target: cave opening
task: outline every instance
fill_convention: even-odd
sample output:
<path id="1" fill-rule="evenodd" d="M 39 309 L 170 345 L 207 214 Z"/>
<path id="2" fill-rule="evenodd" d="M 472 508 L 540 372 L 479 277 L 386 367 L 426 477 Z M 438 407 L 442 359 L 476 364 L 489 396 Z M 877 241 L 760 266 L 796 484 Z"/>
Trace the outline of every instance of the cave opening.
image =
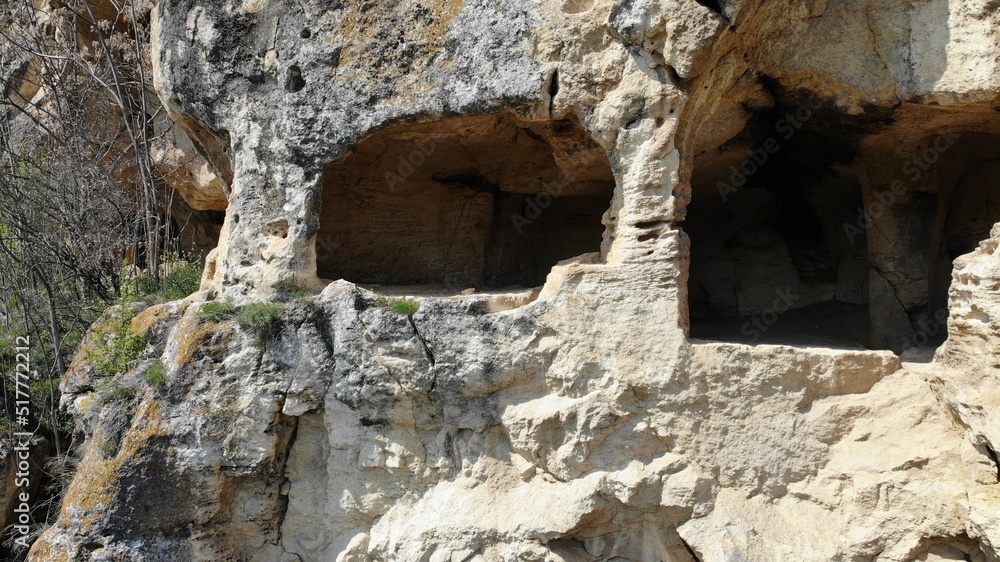
<path id="1" fill-rule="evenodd" d="M 787 103 L 756 112 L 743 130 L 723 144 L 696 154 L 691 179 L 691 198 L 682 227 L 692 240 L 688 295 L 691 338 L 752 344 L 769 343 L 847 348 L 932 351 L 947 338 L 948 296 L 954 259 L 973 250 L 1000 219 L 1000 122 L 995 113 L 949 112 L 936 108 L 907 108 L 863 122 L 809 111 L 797 123 L 794 116 L 804 105 Z"/>
<path id="2" fill-rule="evenodd" d="M 845 230 L 844 225 L 855 225 L 864 200 L 860 182 L 838 168 L 854 157 L 850 146 L 834 138 L 794 129 L 786 130 L 782 111 L 761 112 L 745 131 L 725 145 L 696 159 L 692 185 L 692 197 L 683 226 L 692 241 L 689 283 L 690 334 L 693 338 L 751 343 L 794 342 L 833 346 L 857 346 L 865 339 L 868 311 L 866 232 Z"/>
<path id="3" fill-rule="evenodd" d="M 435 122 L 397 125 L 383 129 L 361 141 L 353 152 L 324 168 L 319 234 L 317 238 L 317 271 L 321 278 L 347 280 L 358 284 L 451 295 L 470 290 L 512 290 L 541 286 L 552 267 L 560 261 L 600 250 L 605 229 L 602 217 L 609 207 L 616 183 L 605 151 L 597 145 L 574 118 L 539 122 L 521 120 L 509 112 L 490 115 L 455 117 Z"/>
<path id="4" fill-rule="evenodd" d="M 1000 114 L 993 112 L 980 115 L 971 112 L 968 128 L 940 127 L 910 150 L 899 170 L 903 177 L 890 181 L 884 180 L 872 188 L 869 204 L 873 211 L 885 209 L 881 214 L 872 212 L 870 254 L 873 270 L 871 275 L 872 307 L 870 340 L 875 347 L 897 350 L 909 346 L 937 347 L 947 338 L 948 302 L 955 259 L 972 251 L 989 236 L 992 226 L 1000 221 Z M 901 183 L 910 189 L 894 191 Z"/>

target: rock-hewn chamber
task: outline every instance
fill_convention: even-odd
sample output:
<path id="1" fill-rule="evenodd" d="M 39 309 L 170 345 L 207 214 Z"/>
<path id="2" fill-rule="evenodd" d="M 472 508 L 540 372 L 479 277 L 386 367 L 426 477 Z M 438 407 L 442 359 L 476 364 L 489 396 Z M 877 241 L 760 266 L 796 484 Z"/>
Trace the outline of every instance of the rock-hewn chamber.
<path id="1" fill-rule="evenodd" d="M 251 1 L 162 0 L 153 13 L 157 88 L 171 116 L 200 147 L 228 188 L 225 223 L 198 295 L 141 313 L 132 328 L 150 334 L 142 365 L 161 359 L 168 370 L 164 389 L 143 388 L 116 452 L 89 446 L 58 522 L 35 543 L 34 559 L 558 561 L 1000 561 L 998 379 L 1000 236 L 995 203 L 1000 82 L 1000 13 L 994 0 L 800 0 L 701 2 L 683 0 Z M 491 292 L 423 298 L 415 315 L 399 315 L 355 282 L 473 286 L 537 285 L 538 295 L 518 300 Z M 210 299 L 285 299 L 286 308 L 268 334 L 252 333 L 230 320 L 206 321 L 197 312 Z M 100 411 L 87 408 L 95 373 L 81 355 L 63 382 L 65 402 L 93 443 L 105 434 Z M 536 198 L 557 178 L 568 178 L 567 191 L 532 223 L 542 234 L 512 235 L 502 216 Z M 741 329 L 753 317 L 766 324 L 757 340 Z M 774 299 L 795 294 L 790 311 L 779 311 Z M 931 357 L 947 323 L 947 340 Z"/>
<path id="2" fill-rule="evenodd" d="M 317 240 L 317 268 L 319 277 L 380 285 L 437 285 L 456 293 L 466 288 L 540 287 L 552 266 L 562 260 L 600 251 L 604 227 L 601 216 L 609 209 L 615 181 L 603 149 L 596 145 L 579 125 L 570 119 L 520 123 L 510 114 L 458 118 L 423 124 L 384 128 L 362 142 L 352 154 L 324 168 L 320 227 Z"/>
<path id="3" fill-rule="evenodd" d="M 684 227 L 693 239 L 690 290 L 693 336 L 737 341 L 748 336 L 756 340 L 888 348 L 899 352 L 914 346 L 938 345 L 946 339 L 947 297 L 952 262 L 988 238 L 990 229 L 1000 216 L 993 200 L 1000 117 L 992 110 L 942 110 L 910 107 L 880 118 L 863 119 L 832 114 L 815 97 L 800 95 L 772 108 L 756 112 L 743 130 L 723 145 L 695 156 L 691 198 Z M 754 318 L 773 313 L 794 310 L 779 324 Z"/>

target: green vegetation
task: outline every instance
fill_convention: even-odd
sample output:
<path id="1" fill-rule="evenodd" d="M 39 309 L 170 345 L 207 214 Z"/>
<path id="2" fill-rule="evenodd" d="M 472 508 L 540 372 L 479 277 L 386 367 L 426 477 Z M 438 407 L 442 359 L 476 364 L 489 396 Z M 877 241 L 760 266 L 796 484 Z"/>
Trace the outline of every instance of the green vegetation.
<path id="1" fill-rule="evenodd" d="M 372 302 L 375 308 L 389 308 L 398 314 L 402 315 L 411 316 L 419 310 L 420 303 L 416 300 L 408 297 L 395 298 L 395 299 L 382 295 L 377 295 L 376 299 Z"/>
<path id="2" fill-rule="evenodd" d="M 114 387 L 111 392 L 110 399 L 116 402 L 123 403 L 130 401 L 136 397 L 136 389 L 127 385 L 122 384 Z"/>
<path id="3" fill-rule="evenodd" d="M 256 302 L 248 305 L 241 310 L 237 316 L 237 322 L 242 328 L 258 332 L 265 332 L 269 330 L 278 316 L 285 310 L 285 305 L 280 303 L 274 303 Z"/>
<path id="4" fill-rule="evenodd" d="M 30 72 L 16 74 L 8 85 L 15 91 L 29 84 L 45 94 L 20 115 L 10 115 L 0 132 L 0 372 L 6 402 L 0 410 L 0 428 L 15 417 L 16 399 L 15 365 L 30 363 L 29 392 L 33 406 L 27 425 L 49 440 L 54 452 L 32 496 L 32 537 L 56 519 L 64 484 L 54 466 L 72 466 L 77 441 L 71 438 L 70 420 L 59 411 L 58 383 L 74 356 L 86 345 L 82 359 L 91 359 L 103 382 L 131 370 L 147 345 L 146 334 L 130 334 L 129 319 L 104 316 L 115 304 L 177 300 L 197 290 L 201 274 L 200 257 L 180 259 L 179 253 L 194 241 L 179 234 L 176 212 L 180 198 L 153 159 L 153 147 L 170 128 L 153 127 L 162 112 L 146 104 L 156 96 L 147 70 L 150 2 L 115 2 L 81 14 L 78 3 L 60 3 L 40 16 L 38 5 L 30 0 L 5 1 L 0 27 L 9 60 L 30 65 Z M 106 390 L 113 401 L 132 402 L 137 384 Z M 131 409 L 122 407 L 111 434 L 128 421 Z M 98 318 L 108 322 L 83 337 Z M 22 559 L 25 553 L 6 550 L 12 559 Z M 70 38 L 53 30 L 72 30 Z"/>
<path id="5" fill-rule="evenodd" d="M 91 397 L 92 401 L 90 408 L 100 408 L 101 416 L 101 427 L 103 438 L 99 445 L 103 454 L 108 457 L 112 457 L 117 454 L 122 438 L 130 423 L 134 413 L 138 391 L 134 379 L 130 381 L 121 376 L 117 376 L 100 381 Z"/>
<path id="6" fill-rule="evenodd" d="M 114 457 L 117 453 L 118 448 L 120 444 L 119 440 L 104 439 L 101 443 L 101 450 L 105 457 Z"/>
<path id="7" fill-rule="evenodd" d="M 409 316 L 411 316 L 419 310 L 419 304 L 416 300 L 405 297 L 394 300 L 391 305 L 391 309 L 398 314 Z"/>
<path id="8" fill-rule="evenodd" d="M 131 330 L 131 321 L 135 314 L 130 309 L 123 307 L 111 313 L 107 321 L 103 325 L 103 333 L 98 335 L 99 339 L 93 349 L 88 350 L 90 363 L 94 366 L 96 373 L 101 376 L 109 377 L 124 373 L 133 367 L 139 355 L 148 346 L 148 338 L 147 333 L 133 334 Z"/>
<path id="9" fill-rule="evenodd" d="M 84 331 L 70 331 L 64 338 L 63 343 L 63 347 L 74 350 L 78 349 L 83 340 L 84 336 Z"/>
<path id="10" fill-rule="evenodd" d="M 302 301 L 306 301 L 314 297 L 312 292 L 296 289 L 292 290 L 288 293 L 289 298 Z"/>
<path id="11" fill-rule="evenodd" d="M 142 302 L 151 303 L 169 302 L 182 299 L 199 290 L 203 268 L 200 260 L 189 256 L 172 255 L 164 257 L 165 262 L 161 267 L 160 275 L 156 279 L 147 271 L 126 279 L 122 284 L 121 295 L 117 302 L 122 303 Z"/>
<path id="12" fill-rule="evenodd" d="M 230 300 L 225 301 L 215 301 L 206 303 L 198 310 L 197 315 L 199 319 L 215 322 L 219 322 L 235 314 L 236 308 Z"/>
<path id="13" fill-rule="evenodd" d="M 6 411 L 0 411 L 0 435 L 9 435 L 20 430 L 20 427 L 9 416 Z"/>
<path id="14" fill-rule="evenodd" d="M 182 299 L 199 290 L 203 271 L 201 260 L 188 258 L 166 264 L 166 273 L 163 278 L 163 285 L 162 294 L 166 302 Z"/>
<path id="15" fill-rule="evenodd" d="M 158 389 L 163 387 L 166 382 L 166 368 L 162 361 L 158 359 L 148 367 L 143 376 L 146 381 L 152 386 Z"/>
<path id="16" fill-rule="evenodd" d="M 58 395 L 59 391 L 58 385 L 58 381 L 51 379 L 44 379 L 42 380 L 32 381 L 29 385 L 29 396 L 32 401 L 35 408 L 42 408 L 51 396 Z"/>

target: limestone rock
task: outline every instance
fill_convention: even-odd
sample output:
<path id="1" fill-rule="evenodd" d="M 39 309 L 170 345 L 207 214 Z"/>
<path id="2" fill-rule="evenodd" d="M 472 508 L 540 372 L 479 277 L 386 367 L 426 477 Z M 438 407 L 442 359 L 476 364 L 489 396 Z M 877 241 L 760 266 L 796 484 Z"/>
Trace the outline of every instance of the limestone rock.
<path id="1" fill-rule="evenodd" d="M 463 561 L 999 561 L 997 297 L 999 226 L 990 202 L 1000 133 L 997 2 L 571 0 L 365 1 L 161 0 L 153 12 L 155 76 L 160 99 L 219 179 L 192 190 L 198 205 L 228 210 L 198 295 L 144 312 L 132 328 L 148 331 L 149 345 L 122 380 L 135 382 L 156 358 L 167 368 L 163 388 L 144 383 L 126 410 L 92 407 L 93 372 L 82 354 L 63 383 L 64 400 L 90 443 L 57 522 L 31 550 L 34 560 Z M 237 311 L 260 300 L 280 300 L 284 307 L 266 330 L 240 326 Z M 198 313 L 212 300 L 236 307 L 220 317 Z"/>

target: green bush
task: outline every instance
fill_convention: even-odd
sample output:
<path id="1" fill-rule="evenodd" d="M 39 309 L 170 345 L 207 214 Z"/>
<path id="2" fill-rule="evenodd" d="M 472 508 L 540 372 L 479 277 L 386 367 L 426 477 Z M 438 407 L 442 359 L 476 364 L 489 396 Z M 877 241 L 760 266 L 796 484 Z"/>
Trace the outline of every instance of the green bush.
<path id="1" fill-rule="evenodd" d="M 114 388 L 112 392 L 111 397 L 115 402 L 124 403 L 128 402 L 135 398 L 136 394 L 137 394 L 136 389 L 130 386 L 122 384 Z"/>
<path id="2" fill-rule="evenodd" d="M 236 309 L 232 302 L 228 301 L 215 301 L 206 303 L 200 307 L 197 313 L 198 318 L 214 322 L 218 322 L 233 315 Z"/>
<path id="3" fill-rule="evenodd" d="M 189 258 L 175 261 L 166 266 L 167 271 L 162 280 L 163 284 L 162 294 L 166 302 L 180 300 L 199 290 L 203 268 L 199 260 L 193 260 Z"/>
<path id="4" fill-rule="evenodd" d="M 121 289 L 120 303 L 145 302 L 157 303 L 173 301 L 182 299 L 197 291 L 200 287 L 200 282 L 203 268 L 199 259 L 191 257 L 164 256 L 164 264 L 161 268 L 161 273 L 158 283 L 147 273 L 142 273 L 125 279 Z"/>
<path id="5" fill-rule="evenodd" d="M 405 297 L 392 301 L 391 309 L 398 314 L 409 316 L 411 316 L 419 310 L 419 304 L 416 300 Z"/>
<path id="6" fill-rule="evenodd" d="M 155 300 L 150 298 L 158 291 L 158 287 L 153 281 L 151 277 L 144 273 L 131 277 L 123 278 L 120 297 L 115 301 L 120 304 L 126 304 L 150 300 Z"/>
<path id="7" fill-rule="evenodd" d="M 285 309 L 285 305 L 278 303 L 255 302 L 248 305 L 241 310 L 237 316 L 237 321 L 242 328 L 249 330 L 260 332 L 267 331 L 271 327 L 275 320 Z"/>
<path id="8" fill-rule="evenodd" d="M 75 330 L 65 336 L 63 343 L 63 347 L 75 350 L 79 347 L 83 340 L 84 335 L 83 331 Z"/>
<path id="9" fill-rule="evenodd" d="M 407 297 L 403 297 L 394 299 L 388 297 L 384 295 L 378 295 L 371 305 L 377 308 L 389 308 L 398 314 L 411 316 L 419 310 L 419 301 Z"/>
<path id="10" fill-rule="evenodd" d="M 288 292 L 289 298 L 304 301 L 311 299 L 314 295 L 313 293 L 305 290 L 296 289 Z"/>
<path id="11" fill-rule="evenodd" d="M 21 427 L 17 424 L 15 422 L 5 410 L 0 409 L 0 437 L 8 437 L 13 433 L 21 430 Z"/>
<path id="12" fill-rule="evenodd" d="M 36 407 L 44 407 L 45 403 L 49 401 L 50 397 L 59 395 L 59 384 L 58 380 L 50 379 L 36 380 L 29 383 L 29 396 L 36 405 Z"/>
<path id="13" fill-rule="evenodd" d="M 166 384 L 166 368 L 162 361 L 158 359 L 148 367 L 144 374 L 145 379 L 152 387 L 161 388 Z"/>
<path id="14" fill-rule="evenodd" d="M 122 309 L 112 313 L 110 318 L 105 326 L 105 331 L 94 348 L 89 351 L 89 359 L 98 374 L 104 376 L 112 376 L 126 372 L 133 366 L 139 355 L 146 347 L 148 343 L 147 333 L 133 334 L 130 329 L 131 323 L 134 313 L 129 309 Z"/>

